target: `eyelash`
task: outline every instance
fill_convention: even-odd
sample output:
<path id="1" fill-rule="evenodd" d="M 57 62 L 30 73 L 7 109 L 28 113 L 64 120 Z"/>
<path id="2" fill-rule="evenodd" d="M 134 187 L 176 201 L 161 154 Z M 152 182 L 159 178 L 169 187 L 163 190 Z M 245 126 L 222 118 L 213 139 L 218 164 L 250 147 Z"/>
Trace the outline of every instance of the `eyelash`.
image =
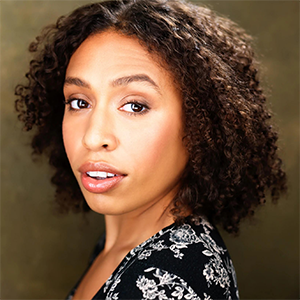
<path id="1" fill-rule="evenodd" d="M 142 106 L 143 108 L 144 109 L 140 112 L 129 112 L 125 111 L 128 115 L 139 116 L 137 115 L 142 115 L 148 112 L 150 108 L 149 107 L 146 103 L 142 103 L 139 101 L 134 100 L 130 100 L 128 101 L 124 104 L 121 106 L 123 107 L 127 105 L 128 104 L 135 104 L 139 106 Z"/>
<path id="2" fill-rule="evenodd" d="M 150 108 L 149 107 L 146 103 L 142 103 L 139 101 L 134 100 L 130 100 L 121 106 L 123 107 L 129 104 L 135 104 L 143 107 L 143 110 L 140 112 L 130 112 L 124 111 L 129 115 L 133 115 L 135 116 L 142 115 L 148 112 Z M 71 103 L 74 101 L 84 101 L 88 106 L 89 104 L 86 100 L 75 98 L 70 98 L 64 102 L 66 106 L 67 104 L 68 106 L 68 110 L 71 111 L 76 112 L 81 110 L 86 108 L 76 109 L 72 108 Z"/>
<path id="3" fill-rule="evenodd" d="M 71 98 L 69 99 L 64 102 L 66 106 L 67 104 L 68 106 L 68 110 L 71 111 L 75 112 L 76 110 L 76 112 L 82 109 L 79 108 L 80 109 L 76 109 L 72 108 L 71 103 L 75 101 L 82 101 L 86 103 L 88 106 L 89 104 L 86 100 L 75 98 Z M 85 108 L 81 108 L 83 109 Z"/>

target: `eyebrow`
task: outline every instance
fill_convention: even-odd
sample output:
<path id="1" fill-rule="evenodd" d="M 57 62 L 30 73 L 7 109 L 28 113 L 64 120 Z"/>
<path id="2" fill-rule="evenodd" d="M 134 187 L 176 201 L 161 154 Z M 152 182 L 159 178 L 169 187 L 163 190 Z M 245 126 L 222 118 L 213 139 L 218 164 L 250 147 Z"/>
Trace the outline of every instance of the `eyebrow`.
<path id="1" fill-rule="evenodd" d="M 144 74 L 134 74 L 136 75 L 131 75 L 118 78 L 112 81 L 111 85 L 114 87 L 120 86 L 124 86 L 128 85 L 133 82 L 144 82 L 148 83 L 156 90 L 161 94 L 159 87 L 155 82 L 155 81 L 151 79 L 148 75 Z M 86 88 L 91 89 L 90 85 L 85 81 L 77 77 L 66 77 L 65 82 L 64 80 L 64 85 L 75 85 L 77 86 Z"/>
<path id="2" fill-rule="evenodd" d="M 115 88 L 115 86 L 120 86 L 124 85 L 125 86 L 133 82 L 144 82 L 148 83 L 155 89 L 160 93 L 161 93 L 159 87 L 155 82 L 155 81 L 151 79 L 148 75 L 144 74 L 134 74 L 136 75 L 131 75 L 122 77 L 114 80 L 113 79 L 112 84 Z"/>
<path id="3" fill-rule="evenodd" d="M 73 77 L 67 77 L 64 82 L 64 85 L 75 85 L 77 86 L 86 88 L 90 89 L 90 85 L 86 82 L 80 79 L 81 78 Z"/>

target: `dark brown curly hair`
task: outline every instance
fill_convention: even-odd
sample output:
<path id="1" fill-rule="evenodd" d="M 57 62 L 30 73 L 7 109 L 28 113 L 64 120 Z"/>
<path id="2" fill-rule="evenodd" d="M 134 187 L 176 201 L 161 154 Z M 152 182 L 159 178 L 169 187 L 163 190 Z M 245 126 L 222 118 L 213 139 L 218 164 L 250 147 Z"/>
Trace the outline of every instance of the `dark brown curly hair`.
<path id="1" fill-rule="evenodd" d="M 286 175 L 282 168 L 282 162 L 277 153 L 277 134 L 269 122 L 271 115 L 265 104 L 265 97 L 260 87 L 250 36 L 229 19 L 218 16 L 208 8 L 200 7 L 182 1 L 162 0 L 117 0 L 90 4 L 80 7 L 69 15 L 60 17 L 55 25 L 48 26 L 36 40 L 30 44 L 29 51 L 35 53 L 35 57 L 30 63 L 30 70 L 26 75 L 28 84 L 16 86 L 16 108 L 26 130 L 36 127 L 37 131 L 32 140 L 32 146 L 36 154 L 46 153 L 49 157 L 49 163 L 56 169 L 52 181 L 56 186 L 56 200 L 62 212 L 72 210 L 76 212 L 89 210 L 70 167 L 63 145 L 62 132 L 62 122 L 64 111 L 63 85 L 67 66 L 72 55 L 80 45 L 88 36 L 110 30 L 137 38 L 146 49 L 161 59 L 162 65 L 170 71 L 181 90 L 185 120 L 185 143 L 189 153 L 189 161 L 182 177 L 181 188 L 173 201 L 172 213 L 178 222 L 183 221 L 183 212 L 190 211 L 194 220 L 205 214 L 211 221 L 221 224 L 229 233 L 238 233 L 241 218 L 252 215 L 254 208 L 265 202 L 265 192 L 270 189 L 272 201 L 277 200 L 280 193 L 286 190 Z"/>

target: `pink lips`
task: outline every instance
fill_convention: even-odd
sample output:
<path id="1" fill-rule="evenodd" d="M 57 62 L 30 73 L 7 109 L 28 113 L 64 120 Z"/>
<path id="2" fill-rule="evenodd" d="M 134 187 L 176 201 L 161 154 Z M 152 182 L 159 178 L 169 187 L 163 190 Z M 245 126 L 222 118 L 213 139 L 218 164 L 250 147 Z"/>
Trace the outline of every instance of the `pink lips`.
<path id="1" fill-rule="evenodd" d="M 90 162 L 83 164 L 79 169 L 79 170 L 81 174 L 81 181 L 85 189 L 92 193 L 103 193 L 108 191 L 116 186 L 119 182 L 123 180 L 126 175 L 127 174 L 123 174 L 115 168 L 105 163 L 97 163 Z M 111 173 L 117 175 L 111 178 L 101 179 L 99 179 L 93 178 L 88 175 L 87 172 L 91 172 L 93 171 L 97 171 Z"/>

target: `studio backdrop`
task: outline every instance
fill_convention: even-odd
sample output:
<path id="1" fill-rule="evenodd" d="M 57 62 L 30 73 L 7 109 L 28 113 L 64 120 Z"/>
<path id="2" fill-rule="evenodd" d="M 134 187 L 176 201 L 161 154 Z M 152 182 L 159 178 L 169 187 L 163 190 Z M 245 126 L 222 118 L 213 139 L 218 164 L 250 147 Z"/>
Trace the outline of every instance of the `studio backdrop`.
<path id="1" fill-rule="evenodd" d="M 55 22 L 57 18 L 88 2 L 85 1 L 25 1 L 1 0 L 1 7 L 1 289 L 1 299 L 63 299 L 85 268 L 91 249 L 104 229 L 102 216 L 92 212 L 86 217 L 75 215 L 59 216 L 53 212 L 54 187 L 50 183 L 52 171 L 48 166 L 45 158 L 38 159 L 36 163 L 32 162 L 29 144 L 32 133 L 23 133 L 14 110 L 14 87 L 23 80 L 30 58 L 28 51 L 28 45 L 40 32 L 45 25 Z M 205 5 L 232 19 L 254 36 L 254 43 L 263 67 L 261 72 L 262 84 L 266 91 L 269 104 L 274 112 L 274 119 L 279 129 L 280 135 L 279 146 L 288 176 L 289 194 L 275 205 L 268 203 L 259 210 L 253 220 L 243 222 L 239 238 L 234 238 L 221 231 L 222 236 L 227 244 L 236 268 L 241 299 L 295 299 L 299 297 L 299 172 L 299 1 L 206 1 L 200 2 L 192 2 Z"/>

